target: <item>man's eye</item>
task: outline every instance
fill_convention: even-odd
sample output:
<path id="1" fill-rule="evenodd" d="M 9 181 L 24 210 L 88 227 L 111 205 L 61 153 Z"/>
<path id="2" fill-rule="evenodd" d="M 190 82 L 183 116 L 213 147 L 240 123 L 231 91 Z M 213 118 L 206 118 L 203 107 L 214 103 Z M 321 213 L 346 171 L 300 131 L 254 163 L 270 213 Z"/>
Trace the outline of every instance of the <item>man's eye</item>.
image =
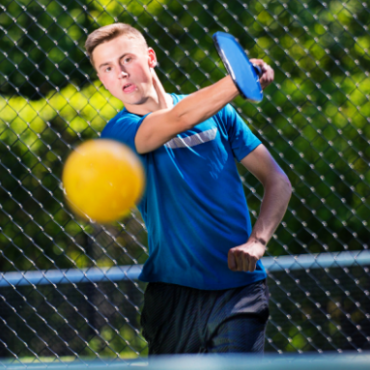
<path id="1" fill-rule="evenodd" d="M 105 72 L 110 72 L 111 71 L 111 67 L 107 67 L 105 70 Z"/>
<path id="2" fill-rule="evenodd" d="M 132 59 L 129 57 L 127 58 L 126 59 L 125 57 L 124 62 L 127 63 Z"/>

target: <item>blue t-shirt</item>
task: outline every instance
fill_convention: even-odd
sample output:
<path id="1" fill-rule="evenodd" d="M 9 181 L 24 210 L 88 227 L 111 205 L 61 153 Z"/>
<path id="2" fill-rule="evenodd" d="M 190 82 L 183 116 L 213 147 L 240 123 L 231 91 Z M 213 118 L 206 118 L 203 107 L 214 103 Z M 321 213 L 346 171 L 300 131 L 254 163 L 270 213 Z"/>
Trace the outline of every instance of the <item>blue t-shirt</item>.
<path id="1" fill-rule="evenodd" d="M 231 105 L 227 105 L 213 117 L 180 134 L 156 150 L 140 156 L 144 165 L 147 183 L 145 193 L 138 206 L 148 231 L 149 256 L 140 275 L 140 280 L 148 282 L 164 282 L 206 290 L 225 289 L 242 286 L 266 278 L 266 273 L 260 260 L 255 272 L 233 272 L 228 267 L 227 258 L 229 249 L 245 243 L 248 239 L 252 228 L 243 186 L 238 173 L 234 158 L 240 161 L 261 143 L 253 134 Z M 134 142 L 136 133 L 145 116 L 138 116 L 123 109 L 104 128 L 101 137 L 121 141 L 130 147 L 137 153 Z M 185 96 L 171 94 L 175 105 Z"/>

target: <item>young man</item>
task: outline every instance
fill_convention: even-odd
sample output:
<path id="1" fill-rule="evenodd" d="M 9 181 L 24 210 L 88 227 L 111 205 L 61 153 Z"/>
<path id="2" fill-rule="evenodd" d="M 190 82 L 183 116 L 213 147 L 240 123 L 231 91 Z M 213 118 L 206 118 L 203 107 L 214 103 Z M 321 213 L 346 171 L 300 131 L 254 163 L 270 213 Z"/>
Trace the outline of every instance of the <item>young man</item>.
<path id="1" fill-rule="evenodd" d="M 121 141 L 131 147 L 140 157 L 145 167 L 147 182 L 146 192 L 138 206 L 148 230 L 149 257 L 140 276 L 141 280 L 148 282 L 141 320 L 144 336 L 148 342 L 150 354 L 217 352 L 263 352 L 265 328 L 269 313 L 266 273 L 260 261 L 268 242 L 284 215 L 291 193 L 289 180 L 260 141 L 254 136 L 229 103 L 238 95 L 238 90 L 229 76 L 188 96 L 166 93 L 154 70 L 157 61 L 155 51 L 149 47 L 140 32 L 126 24 L 113 24 L 99 29 L 90 34 L 86 42 L 86 49 L 101 81 L 107 90 L 124 103 L 125 108 L 105 126 L 101 136 Z M 236 168 L 235 159 L 241 162 L 264 186 L 264 195 L 259 216 L 252 229 L 243 187 Z M 273 79 L 273 70 L 260 60 L 255 60 L 262 68 L 261 85 L 265 88 Z"/>

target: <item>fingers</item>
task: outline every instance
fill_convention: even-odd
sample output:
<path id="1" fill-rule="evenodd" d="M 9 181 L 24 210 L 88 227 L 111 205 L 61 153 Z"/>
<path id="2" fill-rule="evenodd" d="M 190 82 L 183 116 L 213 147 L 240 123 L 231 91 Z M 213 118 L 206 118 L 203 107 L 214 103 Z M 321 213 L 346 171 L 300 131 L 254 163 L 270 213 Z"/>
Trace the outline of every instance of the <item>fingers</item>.
<path id="1" fill-rule="evenodd" d="M 261 67 L 262 74 L 260 78 L 259 78 L 262 89 L 264 89 L 274 81 L 274 70 L 266 63 L 261 59 L 250 59 L 250 62 L 257 65 Z"/>
<path id="2" fill-rule="evenodd" d="M 270 66 L 266 64 L 265 66 L 262 66 L 262 74 L 260 78 L 260 82 L 262 89 L 264 89 L 274 81 L 274 71 Z"/>
<path id="3" fill-rule="evenodd" d="M 237 271 L 236 268 L 237 270 L 237 265 L 235 259 L 235 255 L 233 253 L 229 253 L 232 251 L 230 250 L 228 254 L 228 268 L 233 271 Z"/>
<path id="4" fill-rule="evenodd" d="M 257 65 L 261 67 L 265 64 L 267 64 L 261 59 L 252 58 L 251 57 L 250 62 L 253 64 Z"/>
<path id="5" fill-rule="evenodd" d="M 256 264 L 258 260 L 257 256 L 250 252 L 244 250 L 238 247 L 229 250 L 228 257 L 228 266 L 230 270 L 235 271 L 246 271 L 253 272 L 256 268 Z"/>

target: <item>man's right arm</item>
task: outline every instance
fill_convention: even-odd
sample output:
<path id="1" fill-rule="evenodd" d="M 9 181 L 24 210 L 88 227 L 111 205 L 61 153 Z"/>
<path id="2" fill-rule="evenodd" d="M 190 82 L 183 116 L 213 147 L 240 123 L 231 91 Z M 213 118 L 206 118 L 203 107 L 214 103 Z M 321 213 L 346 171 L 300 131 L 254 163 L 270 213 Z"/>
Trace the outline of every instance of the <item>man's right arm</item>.
<path id="1" fill-rule="evenodd" d="M 158 148 L 180 133 L 190 129 L 214 115 L 239 94 L 238 90 L 230 76 L 227 76 L 212 85 L 202 89 L 184 98 L 172 108 L 158 110 L 152 113 L 145 118 L 137 132 L 135 139 L 135 145 L 138 153 L 142 154 L 150 152 Z"/>

